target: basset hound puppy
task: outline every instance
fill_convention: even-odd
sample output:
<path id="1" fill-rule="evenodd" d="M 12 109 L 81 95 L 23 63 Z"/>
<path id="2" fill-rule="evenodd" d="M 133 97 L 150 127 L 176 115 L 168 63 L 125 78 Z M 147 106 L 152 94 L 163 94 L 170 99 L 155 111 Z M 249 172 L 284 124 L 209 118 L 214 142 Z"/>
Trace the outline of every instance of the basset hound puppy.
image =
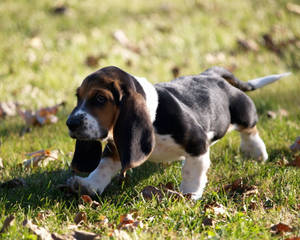
<path id="1" fill-rule="evenodd" d="M 170 82 L 164 82 L 153 85 L 144 78 L 136 77 L 114 66 L 109 66 L 101 69 L 86 77 L 76 92 L 77 100 L 77 105 L 71 113 L 66 123 L 71 137 L 77 139 L 74 156 L 71 165 L 73 171 L 90 173 L 88 177 L 75 176 L 69 179 L 72 188 L 81 190 L 89 194 L 101 194 L 116 174 L 121 171 L 123 177 L 128 169 L 137 167 L 147 160 L 157 162 L 168 162 L 180 159 L 185 161 L 182 168 L 182 180 L 180 188 L 183 194 L 190 193 L 193 199 L 197 199 L 201 197 L 207 181 L 206 174 L 210 165 L 209 151 L 211 145 L 221 138 L 230 130 L 234 129 L 240 132 L 241 140 L 241 150 L 248 156 L 263 161 L 267 160 L 268 156 L 264 142 L 260 137 L 256 126 L 258 119 L 254 102 L 242 91 L 252 91 L 289 74 L 272 75 L 244 82 L 237 79 L 231 72 L 219 67 L 213 67 L 198 75 L 180 77 Z M 107 141 L 103 154 L 100 141 Z"/>

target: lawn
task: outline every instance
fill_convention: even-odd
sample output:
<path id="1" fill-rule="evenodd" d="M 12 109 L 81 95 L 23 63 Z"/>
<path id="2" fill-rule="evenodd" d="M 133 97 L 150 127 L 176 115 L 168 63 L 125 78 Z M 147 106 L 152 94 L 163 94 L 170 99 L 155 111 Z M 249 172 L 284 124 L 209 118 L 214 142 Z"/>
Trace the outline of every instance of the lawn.
<path id="1" fill-rule="evenodd" d="M 135 239 L 283 239 L 300 236 L 300 168 L 287 165 L 298 157 L 288 148 L 300 134 L 300 14 L 294 4 L 298 1 L 270 0 L 251 0 L 237 1 L 205 0 L 127 1 L 117 0 L 104 1 L 1 0 L 0 5 L 0 102 L 18 102 L 22 108 L 34 110 L 66 101 L 66 106 L 58 109 L 58 123 L 41 126 L 33 126 L 24 134 L 24 120 L 19 116 L 0 118 L 0 154 L 4 167 L 0 169 L 0 184 L 15 178 L 24 178 L 26 185 L 13 188 L 0 187 L 0 226 L 9 215 L 16 216 L 15 223 L 0 235 L 0 239 L 37 239 L 36 235 L 21 224 L 26 219 L 31 219 L 34 224 L 47 229 L 52 233 L 67 235 L 77 229 L 95 233 L 104 238 L 122 238 L 126 234 Z M 147 163 L 129 172 L 129 180 L 120 187 L 117 177 L 97 200 L 100 204 L 96 209 L 83 202 L 80 196 L 69 196 L 56 187 L 64 183 L 72 175 L 69 169 L 75 142 L 69 137 L 65 122 L 76 101 L 75 90 L 87 74 L 107 65 L 115 65 L 137 76 L 143 76 L 153 83 L 171 80 L 176 75 L 197 74 L 214 65 L 219 65 L 231 70 L 239 78 L 245 81 L 253 78 L 276 73 L 292 72 L 291 76 L 255 92 L 249 93 L 257 107 L 260 119 L 258 127 L 267 147 L 269 159 L 264 165 L 243 157 L 239 151 L 239 135 L 233 131 L 211 148 L 211 167 L 208 174 L 209 181 L 202 199 L 196 202 L 167 196 L 145 200 L 141 193 L 144 187 L 172 183 L 178 191 L 181 179 L 181 163 L 177 162 L 169 166 Z M 28 153 L 42 149 L 59 150 L 58 158 L 46 165 L 34 168 L 25 168 L 21 164 Z M 132 230 L 118 230 L 121 216 L 132 212 L 143 225 Z M 280 234 L 273 233 L 270 228 L 280 222 L 290 226 L 293 230 Z M 87 217 L 83 224 L 75 226 L 74 218 L 81 210 Z M 268 111 L 286 113 L 273 118 L 268 117 Z M 125 34 L 125 40 L 116 37 L 117 33 Z"/>

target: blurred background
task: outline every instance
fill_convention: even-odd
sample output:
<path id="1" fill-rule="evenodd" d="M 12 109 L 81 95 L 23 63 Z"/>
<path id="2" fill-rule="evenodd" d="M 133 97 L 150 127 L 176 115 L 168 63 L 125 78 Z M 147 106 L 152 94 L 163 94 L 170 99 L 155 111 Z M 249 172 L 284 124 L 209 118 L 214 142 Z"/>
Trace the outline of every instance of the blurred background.
<path id="1" fill-rule="evenodd" d="M 0 101 L 17 101 L 26 106 L 40 107 L 65 101 L 72 106 L 75 102 L 74 91 L 86 75 L 104 66 L 115 65 L 137 76 L 144 76 L 152 82 L 168 81 L 178 75 L 197 74 L 214 65 L 222 66 L 232 71 L 242 80 L 246 80 L 264 75 L 289 71 L 294 73 L 293 79 L 285 80 L 279 85 L 268 88 L 268 94 L 277 96 L 278 90 L 283 99 L 294 96 L 295 84 L 299 84 L 300 54 L 300 15 L 297 1 L 273 0 L 229 1 L 216 0 L 184 0 L 161 1 L 157 0 L 147 1 L 134 0 L 130 1 L 117 0 L 101 1 L 88 0 L 84 1 L 22 0 L 1 0 L 0 8 Z"/>

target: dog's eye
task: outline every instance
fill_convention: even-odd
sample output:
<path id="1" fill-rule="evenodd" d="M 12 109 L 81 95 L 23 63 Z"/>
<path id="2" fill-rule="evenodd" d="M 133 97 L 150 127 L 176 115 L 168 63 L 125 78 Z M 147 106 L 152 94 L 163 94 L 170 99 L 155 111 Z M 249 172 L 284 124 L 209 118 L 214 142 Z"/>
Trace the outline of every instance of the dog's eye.
<path id="1" fill-rule="evenodd" d="M 95 99 L 97 103 L 98 104 L 102 105 L 103 104 L 108 100 L 103 96 L 101 95 L 97 95 Z"/>

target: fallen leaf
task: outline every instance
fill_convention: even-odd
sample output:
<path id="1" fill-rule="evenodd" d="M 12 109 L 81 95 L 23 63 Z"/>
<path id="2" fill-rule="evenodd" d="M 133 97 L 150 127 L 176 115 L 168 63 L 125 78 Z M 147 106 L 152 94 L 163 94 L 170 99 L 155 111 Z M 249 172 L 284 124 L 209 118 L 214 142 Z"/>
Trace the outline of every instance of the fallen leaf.
<path id="1" fill-rule="evenodd" d="M 278 111 L 278 115 L 281 117 L 287 117 L 289 114 L 287 110 L 283 109 L 279 109 Z"/>
<path id="2" fill-rule="evenodd" d="M 24 167 L 26 168 L 33 167 L 33 168 L 39 166 L 42 162 L 44 166 L 48 164 L 49 161 L 57 160 L 59 151 L 57 150 L 53 150 L 51 151 L 47 149 L 45 150 L 41 150 L 34 152 L 26 154 L 28 157 L 32 157 L 29 159 L 25 159 L 23 162 Z"/>
<path id="3" fill-rule="evenodd" d="M 2 227 L 0 231 L 0 234 L 3 233 L 8 230 L 9 227 L 12 226 L 13 222 L 14 224 L 15 217 L 12 215 L 8 216 L 4 221 Z"/>
<path id="4" fill-rule="evenodd" d="M 85 64 L 90 67 L 96 67 L 98 66 L 100 57 L 98 56 L 90 55 L 86 57 Z"/>
<path id="5" fill-rule="evenodd" d="M 300 5 L 299 5 L 292 3 L 287 3 L 286 8 L 291 12 L 296 13 L 294 14 L 299 14 L 300 16 Z"/>
<path id="6" fill-rule="evenodd" d="M 252 195 L 255 195 L 259 193 L 258 191 L 258 187 L 254 185 L 249 186 L 249 185 L 244 184 L 244 180 L 242 178 L 238 178 L 240 179 L 237 179 L 231 184 L 224 186 L 224 189 L 230 197 L 234 197 L 238 194 L 243 196 L 244 197 Z"/>
<path id="7" fill-rule="evenodd" d="M 263 37 L 264 43 L 266 47 L 267 48 L 272 51 L 279 55 L 280 56 L 282 55 L 282 51 L 281 50 L 273 40 L 272 36 L 270 35 L 272 34 L 264 34 Z"/>
<path id="8" fill-rule="evenodd" d="M 162 191 L 157 188 L 153 186 L 147 186 L 141 191 L 142 195 L 145 200 L 151 200 L 153 197 L 159 199 L 157 200 L 161 200 L 163 196 L 163 195 Z"/>
<path id="9" fill-rule="evenodd" d="M 290 147 L 290 149 L 294 152 L 300 151 L 300 136 L 298 137 L 297 137 L 295 141 Z"/>
<path id="10" fill-rule="evenodd" d="M 56 233 L 52 233 L 51 236 L 53 240 L 74 240 L 76 239 L 72 236 L 66 235 L 61 235 Z"/>
<path id="11" fill-rule="evenodd" d="M 288 164 L 286 165 L 288 166 L 292 166 L 300 168 L 300 156 L 297 156 L 296 159 Z"/>
<path id="12" fill-rule="evenodd" d="M 216 215 L 225 215 L 227 212 L 225 208 L 225 206 L 223 206 L 223 205 L 216 202 L 213 202 L 213 203 L 205 205 L 204 207 L 205 211 L 210 211 Z"/>
<path id="13" fill-rule="evenodd" d="M 214 226 L 214 220 L 212 218 L 206 217 L 202 220 L 202 224 L 205 226 Z"/>
<path id="14" fill-rule="evenodd" d="M 113 37 L 124 47 L 134 52 L 139 54 L 140 52 L 141 54 L 141 49 L 137 46 L 131 43 L 130 42 L 126 35 L 125 34 L 122 30 L 117 30 L 113 33 Z"/>
<path id="15" fill-rule="evenodd" d="M 180 68 L 178 66 L 174 66 L 171 70 L 174 78 L 175 78 L 179 77 L 180 73 Z"/>
<path id="16" fill-rule="evenodd" d="M 255 51 L 255 52 L 259 50 L 259 48 L 257 44 L 254 40 L 250 39 L 248 40 L 244 39 L 240 39 L 240 37 L 237 41 L 238 44 L 243 50 L 248 51 Z"/>
<path id="17" fill-rule="evenodd" d="M 65 105 L 65 101 L 61 103 L 56 105 L 52 107 L 41 108 L 35 112 L 28 110 L 23 111 L 19 109 L 18 112 L 20 116 L 24 119 L 27 126 L 42 126 L 46 124 L 55 123 L 59 120 L 58 119 L 56 115 L 59 107 Z"/>
<path id="18" fill-rule="evenodd" d="M 0 105 L 0 118 L 2 118 L 8 116 L 13 116 L 17 115 L 18 111 L 18 110 L 20 106 L 17 102 L 1 102 Z"/>
<path id="19" fill-rule="evenodd" d="M 81 211 L 82 212 L 78 212 L 75 217 L 74 220 L 75 224 L 77 224 L 77 225 L 83 222 L 87 222 L 87 215 L 86 213 Z"/>
<path id="20" fill-rule="evenodd" d="M 121 215 L 120 218 L 120 224 L 130 224 L 134 222 L 134 220 L 132 214 L 124 214 L 126 215 Z"/>
<path id="21" fill-rule="evenodd" d="M 82 199 L 84 203 L 86 203 L 93 208 L 96 208 L 100 206 L 100 203 L 96 201 L 92 200 L 92 198 L 88 195 L 82 195 L 81 198 Z"/>
<path id="22" fill-rule="evenodd" d="M 299 237 L 294 237 L 284 239 L 286 240 L 300 240 L 300 235 Z"/>
<path id="23" fill-rule="evenodd" d="M 72 235 L 76 240 L 89 240 L 100 239 L 100 236 L 97 234 L 89 232 L 84 231 L 80 231 L 76 230 Z"/>
<path id="24" fill-rule="evenodd" d="M 118 226 L 117 227 L 118 229 L 134 231 L 133 230 L 138 227 L 142 228 L 143 227 L 143 223 L 139 220 L 138 219 L 137 220 L 138 216 L 137 212 L 134 212 L 130 213 L 123 215 L 120 216 L 120 222 Z"/>
<path id="25" fill-rule="evenodd" d="M 9 189 L 19 187 L 24 187 L 26 184 L 24 179 L 20 178 L 15 178 L 13 179 L 8 181 L 1 184 L 0 183 L 0 188 L 5 188 Z"/>
<path id="26" fill-rule="evenodd" d="M 274 232 L 276 234 L 283 234 L 285 232 L 292 232 L 292 228 L 287 225 L 282 223 L 277 223 L 279 224 L 274 225 L 270 228 L 272 232 Z"/>
<path id="27" fill-rule="evenodd" d="M 61 15 L 65 14 L 68 8 L 64 5 L 58 5 L 54 7 L 53 6 L 52 13 L 57 15 Z"/>
<path id="28" fill-rule="evenodd" d="M 31 220 L 24 220 L 23 222 L 23 226 L 28 228 L 36 235 L 42 240 L 51 240 L 53 239 L 50 232 L 44 228 L 42 227 L 38 227 L 37 225 L 33 224 Z"/>
<path id="29" fill-rule="evenodd" d="M 276 112 L 272 111 L 267 111 L 267 117 L 273 119 L 275 119 L 277 116 Z"/>

